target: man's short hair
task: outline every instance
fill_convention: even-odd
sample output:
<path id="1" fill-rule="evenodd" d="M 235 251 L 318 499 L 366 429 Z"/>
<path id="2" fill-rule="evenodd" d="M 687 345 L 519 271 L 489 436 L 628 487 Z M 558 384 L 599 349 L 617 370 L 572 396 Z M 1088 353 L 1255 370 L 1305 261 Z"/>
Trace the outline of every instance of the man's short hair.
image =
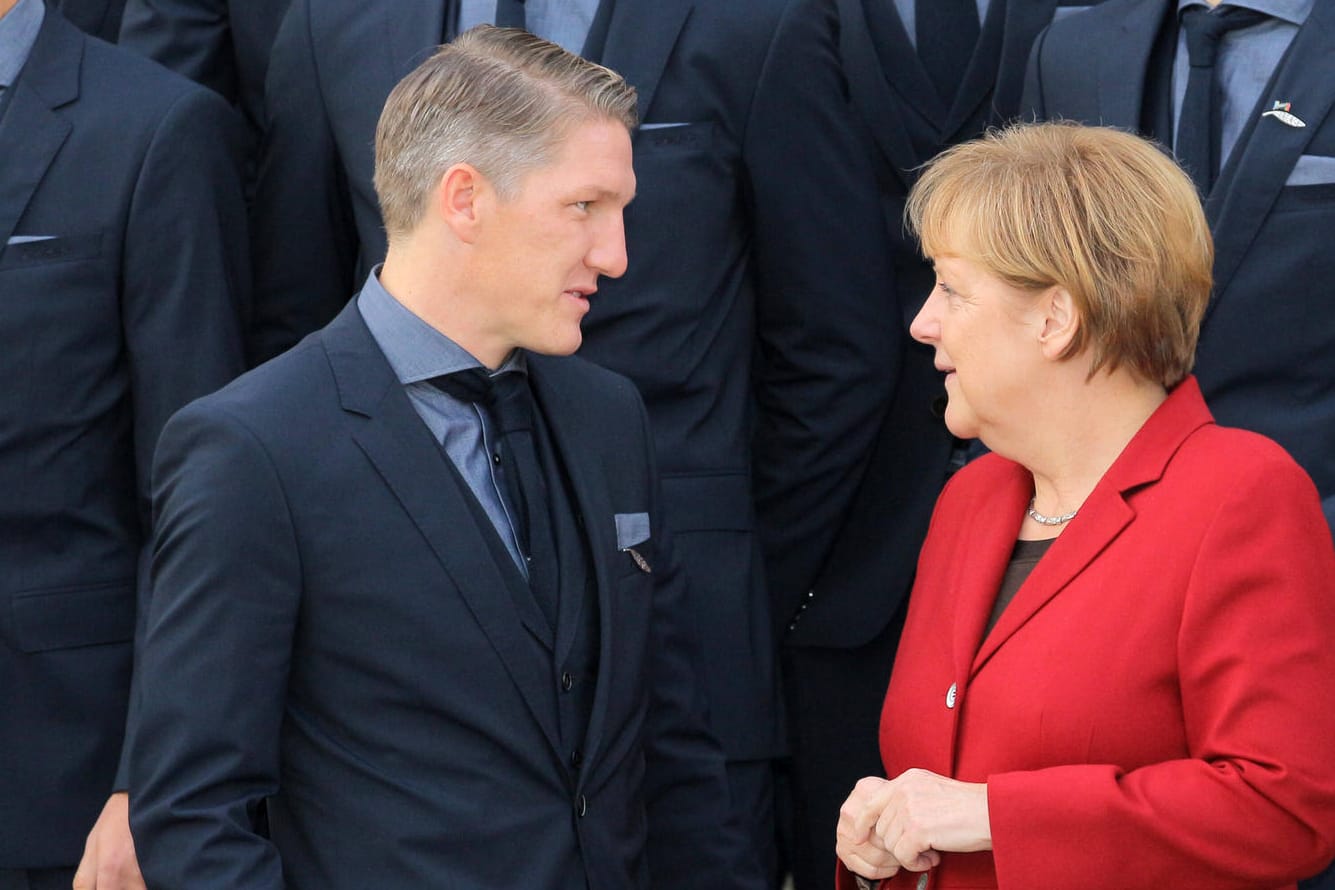
<path id="1" fill-rule="evenodd" d="M 1138 376 L 1171 388 L 1191 372 L 1200 324 L 1212 285 L 1213 244 L 1197 193 L 1189 178 L 1160 147 L 1140 137 L 1113 129 L 1056 122 L 1014 125 L 950 149 L 929 162 L 909 196 L 905 217 L 927 256 L 956 255 L 977 263 L 1015 288 L 1038 291 L 1058 284 L 1072 295 L 1080 313 L 1080 330 L 1063 357 L 1091 350 L 1092 372 L 1126 365 Z"/>
<path id="2" fill-rule="evenodd" d="M 380 117 L 376 133 L 374 182 L 389 238 L 408 233 L 421 221 L 428 198 L 449 166 L 464 162 L 476 167 L 506 199 L 513 197 L 523 173 L 552 161 L 561 141 L 575 125 L 597 119 L 614 120 L 633 130 L 637 123 L 635 90 L 618 74 L 525 31 L 481 24 L 440 48 L 392 90 Z"/>

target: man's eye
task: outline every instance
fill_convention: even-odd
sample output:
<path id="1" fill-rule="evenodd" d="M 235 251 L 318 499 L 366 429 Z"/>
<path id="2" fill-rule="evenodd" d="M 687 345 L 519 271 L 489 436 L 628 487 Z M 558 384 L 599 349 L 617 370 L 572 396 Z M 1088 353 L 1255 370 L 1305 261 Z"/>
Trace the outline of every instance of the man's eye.
<path id="1" fill-rule="evenodd" d="M 578 201 L 574 203 L 574 206 L 582 212 L 587 211 L 592 203 L 591 201 Z"/>

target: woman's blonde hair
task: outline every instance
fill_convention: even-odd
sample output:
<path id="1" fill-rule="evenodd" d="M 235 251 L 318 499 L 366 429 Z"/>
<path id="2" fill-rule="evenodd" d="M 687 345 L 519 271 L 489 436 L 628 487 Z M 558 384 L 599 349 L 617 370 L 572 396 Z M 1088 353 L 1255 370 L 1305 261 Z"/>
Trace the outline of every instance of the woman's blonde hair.
<path id="1" fill-rule="evenodd" d="M 1013 287 L 1036 291 L 1059 285 L 1071 294 L 1081 316 L 1080 327 L 1064 358 L 1091 350 L 1091 372 L 1127 365 L 1136 375 L 1171 388 L 1191 372 L 1200 324 L 1212 285 L 1213 244 L 1197 193 L 1187 175 L 1154 143 L 1119 130 L 1061 122 L 1014 125 L 949 149 L 927 164 L 907 200 L 906 221 L 927 256 L 956 255 L 977 263 Z"/>

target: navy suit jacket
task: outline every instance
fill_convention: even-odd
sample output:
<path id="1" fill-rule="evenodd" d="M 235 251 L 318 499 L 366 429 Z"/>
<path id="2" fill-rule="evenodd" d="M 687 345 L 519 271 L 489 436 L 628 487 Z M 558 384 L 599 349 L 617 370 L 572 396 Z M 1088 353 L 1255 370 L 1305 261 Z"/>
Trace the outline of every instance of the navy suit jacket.
<path id="1" fill-rule="evenodd" d="M 0 128 L 0 377 L 0 575 L 0 750 L 0 868 L 73 865 L 113 784 L 121 751 L 138 605 L 136 590 L 148 590 L 137 566 L 148 530 L 150 461 L 158 434 L 173 410 L 228 381 L 242 370 L 241 309 L 248 286 L 242 199 L 235 151 L 239 138 L 230 112 L 216 96 L 148 62 L 85 36 L 53 10 L 48 10 L 27 63 L 13 89 Z"/>
<path id="2" fill-rule="evenodd" d="M 992 0 L 973 55 L 952 105 L 942 104 L 890 0 L 835 0 L 839 18 L 839 56 L 865 137 L 864 150 L 875 164 L 882 215 L 878 249 L 891 255 L 897 293 L 894 335 L 898 340 L 892 407 L 876 429 L 857 499 L 834 519 L 824 549 L 805 550 L 778 543 L 769 562 L 778 605 L 775 616 L 787 645 L 856 648 L 885 631 L 907 597 L 932 508 L 946 476 L 953 441 L 942 420 L 944 399 L 942 375 L 933 367 L 933 350 L 911 340 L 907 328 L 935 282 L 931 268 L 921 259 L 916 240 L 904 232 L 904 203 L 920 166 L 942 150 L 1010 119 L 1018 112 L 1024 66 L 1033 39 L 1065 2 L 1054 0 Z M 877 18 L 881 27 L 869 26 L 869 17 Z"/>
<path id="3" fill-rule="evenodd" d="M 112 43 L 116 43 L 126 0 L 47 0 L 48 6 L 59 10 L 68 20 L 86 33 Z"/>
<path id="4" fill-rule="evenodd" d="M 1303 185 L 1285 185 L 1301 156 L 1335 157 L 1335 1 L 1318 0 L 1295 38 L 1204 205 L 1215 243 L 1214 292 L 1202 327 L 1195 372 L 1210 408 L 1221 424 L 1252 429 L 1280 442 L 1314 479 L 1322 498 L 1327 520 L 1335 526 L 1335 318 L 1326 302 L 1335 273 L 1335 181 Z M 1025 104 L 1043 118 L 1060 117 L 1135 130 L 1141 126 L 1156 43 L 1165 29 L 1175 27 L 1174 5 L 1160 0 L 1110 0 L 1104 7 L 1053 25 L 1036 44 L 1027 77 Z M 1261 114 L 1276 102 L 1286 102 L 1306 126 L 1298 129 Z"/>
<path id="5" fill-rule="evenodd" d="M 302 345 L 180 412 L 166 427 L 156 461 L 154 595 L 141 672 L 142 713 L 131 755 L 132 821 L 141 864 L 151 888 L 256 888 L 540 887 L 545 888 L 760 887 L 731 824 L 721 750 L 705 728 L 678 571 L 663 521 L 644 407 L 629 381 L 576 358 L 528 357 L 532 385 L 569 478 L 596 582 L 600 627 L 600 666 L 581 767 L 559 743 L 557 669 L 579 620 L 563 609 L 552 639 L 530 596 L 513 596 L 458 477 L 394 376 L 354 304 Z M 635 545 L 652 572 L 619 547 L 616 514 L 647 514 L 650 538 Z M 267 797 L 271 840 L 255 834 L 251 817 Z"/>
<path id="6" fill-rule="evenodd" d="M 868 159 L 857 142 L 838 65 L 836 24 L 830 0 L 615 0 L 599 59 L 637 87 L 641 127 L 633 137 L 638 195 L 625 214 L 630 270 L 619 280 L 602 282 L 585 322 L 582 356 L 632 378 L 646 401 L 661 461 L 665 503 L 693 589 L 689 609 L 710 663 L 706 676 L 714 725 L 730 759 L 766 758 L 780 751 L 770 611 L 755 531 L 754 484 L 768 526 L 787 536 L 783 545 L 817 549 L 856 492 L 872 439 L 888 406 L 898 354 L 888 259 L 878 234 L 880 217 Z M 295 0 L 276 40 L 268 81 L 269 125 L 256 202 L 257 357 L 271 356 L 332 316 L 385 251 L 385 237 L 372 183 L 374 129 L 388 91 L 433 48 L 447 20 L 443 0 L 384 3 Z"/>
<path id="7" fill-rule="evenodd" d="M 155 60 L 173 70 L 215 90 L 242 111 L 257 150 L 264 123 L 263 94 L 270 50 L 287 5 L 285 0 L 234 2 L 230 0 L 126 0 L 120 27 L 120 44 Z"/>

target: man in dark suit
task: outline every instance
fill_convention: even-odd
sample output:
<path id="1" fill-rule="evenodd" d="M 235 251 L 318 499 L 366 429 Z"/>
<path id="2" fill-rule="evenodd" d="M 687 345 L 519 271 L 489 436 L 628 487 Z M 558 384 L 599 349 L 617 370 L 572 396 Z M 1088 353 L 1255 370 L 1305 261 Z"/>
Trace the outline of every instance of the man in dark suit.
<path id="1" fill-rule="evenodd" d="M 1024 104 L 1042 119 L 1059 117 L 1140 131 L 1175 149 L 1199 184 L 1215 244 L 1214 291 L 1202 328 L 1195 372 L 1211 409 L 1221 424 L 1253 429 L 1275 439 L 1288 450 L 1316 482 L 1328 522 L 1335 524 L 1335 323 L 1325 302 L 1335 268 L 1331 234 L 1335 227 L 1335 1 L 1311 0 L 1282 4 L 1245 0 L 1217 5 L 1161 0 L 1111 0 L 1090 14 L 1054 24 L 1036 41 L 1026 80 Z M 1191 80 L 1204 68 L 1216 105 L 1209 125 L 1197 126 Z M 1210 58 L 1194 57 L 1187 34 L 1198 26 L 1216 26 Z M 1208 127 L 1212 156 L 1193 165 L 1192 138 Z M 1335 887 L 1335 871 L 1320 886 Z"/>
<path id="2" fill-rule="evenodd" d="M 257 154 L 264 122 L 263 95 L 270 50 L 287 5 L 286 0 L 234 3 L 229 0 L 127 0 L 120 24 L 120 44 L 218 92 L 242 112 L 251 135 L 250 158 Z"/>
<path id="3" fill-rule="evenodd" d="M 68 886 L 88 840 L 78 886 L 113 889 L 120 875 L 137 882 L 126 814 L 124 772 L 119 774 L 136 628 L 149 586 L 141 565 L 149 529 L 149 467 L 157 437 L 168 416 L 187 401 L 220 386 L 242 370 L 241 313 L 248 289 L 244 218 L 236 155 L 239 138 L 227 106 L 204 89 L 82 33 L 39 0 L 0 0 L 0 340 L 0 492 L 0 687 L 4 700 L 0 730 L 0 888 Z"/>
<path id="4" fill-rule="evenodd" d="M 154 594 L 138 687 L 142 705 L 131 754 L 132 822 L 147 882 L 162 888 L 400 888 L 436 886 L 620 890 L 652 887 L 761 888 L 759 872 L 730 813 L 722 753 L 706 728 L 682 599 L 686 590 L 663 519 L 645 411 L 630 381 L 571 356 L 599 279 L 626 271 L 622 212 L 637 190 L 630 155 L 635 93 L 620 77 L 523 31 L 480 27 L 464 35 L 410 73 L 388 98 L 376 136 L 375 183 L 389 238 L 387 258 L 333 322 L 301 345 L 179 413 L 166 427 L 156 460 Z M 269 838 L 255 832 L 254 812 L 267 799 Z"/>
<path id="5" fill-rule="evenodd" d="M 693 585 L 687 613 L 706 654 L 711 722 L 727 753 L 737 811 L 753 823 L 758 848 L 772 851 L 771 761 L 782 749 L 770 610 L 755 531 L 753 487 L 766 509 L 805 534 L 821 535 L 827 518 L 840 515 L 856 491 L 869 445 L 887 407 L 899 346 L 893 330 L 888 268 L 869 158 L 859 149 L 839 69 L 833 5 L 825 0 L 749 0 L 721 4 L 680 0 L 625 0 L 569 4 L 591 12 L 585 25 L 536 17 L 543 3 L 529 1 L 526 22 L 623 74 L 637 90 L 641 124 L 633 138 L 638 197 L 626 212 L 629 273 L 604 287 L 586 319 L 583 356 L 633 379 L 646 402 L 663 469 L 665 508 Z M 296 0 L 276 40 L 267 88 L 269 124 L 256 206 L 257 326 L 251 349 L 258 360 L 278 353 L 337 312 L 385 250 L 385 237 L 371 185 L 371 143 L 375 114 L 392 85 L 434 44 L 484 13 L 494 16 L 498 4 L 415 0 L 394 4 Z"/>
<path id="6" fill-rule="evenodd" d="M 792 762 L 788 781 L 795 823 L 793 867 L 799 889 L 826 887 L 835 864 L 832 838 L 840 804 L 859 778 L 880 771 L 876 728 L 919 551 L 935 499 L 953 463 L 964 460 L 963 446 L 952 439 L 941 419 L 945 396 L 930 351 L 908 337 L 908 324 L 934 284 L 934 276 L 902 224 L 903 203 L 919 166 L 941 151 L 1013 116 L 1018 109 L 1025 61 L 1033 38 L 1054 16 L 1078 9 L 1050 0 L 838 0 L 838 51 L 853 105 L 868 138 L 862 150 L 875 166 L 882 217 L 877 226 L 878 249 L 892 257 L 895 284 L 893 394 L 890 410 L 872 430 L 856 500 L 822 516 L 820 528 L 780 504 L 770 511 L 762 502 L 768 571 L 781 650 Z"/>

